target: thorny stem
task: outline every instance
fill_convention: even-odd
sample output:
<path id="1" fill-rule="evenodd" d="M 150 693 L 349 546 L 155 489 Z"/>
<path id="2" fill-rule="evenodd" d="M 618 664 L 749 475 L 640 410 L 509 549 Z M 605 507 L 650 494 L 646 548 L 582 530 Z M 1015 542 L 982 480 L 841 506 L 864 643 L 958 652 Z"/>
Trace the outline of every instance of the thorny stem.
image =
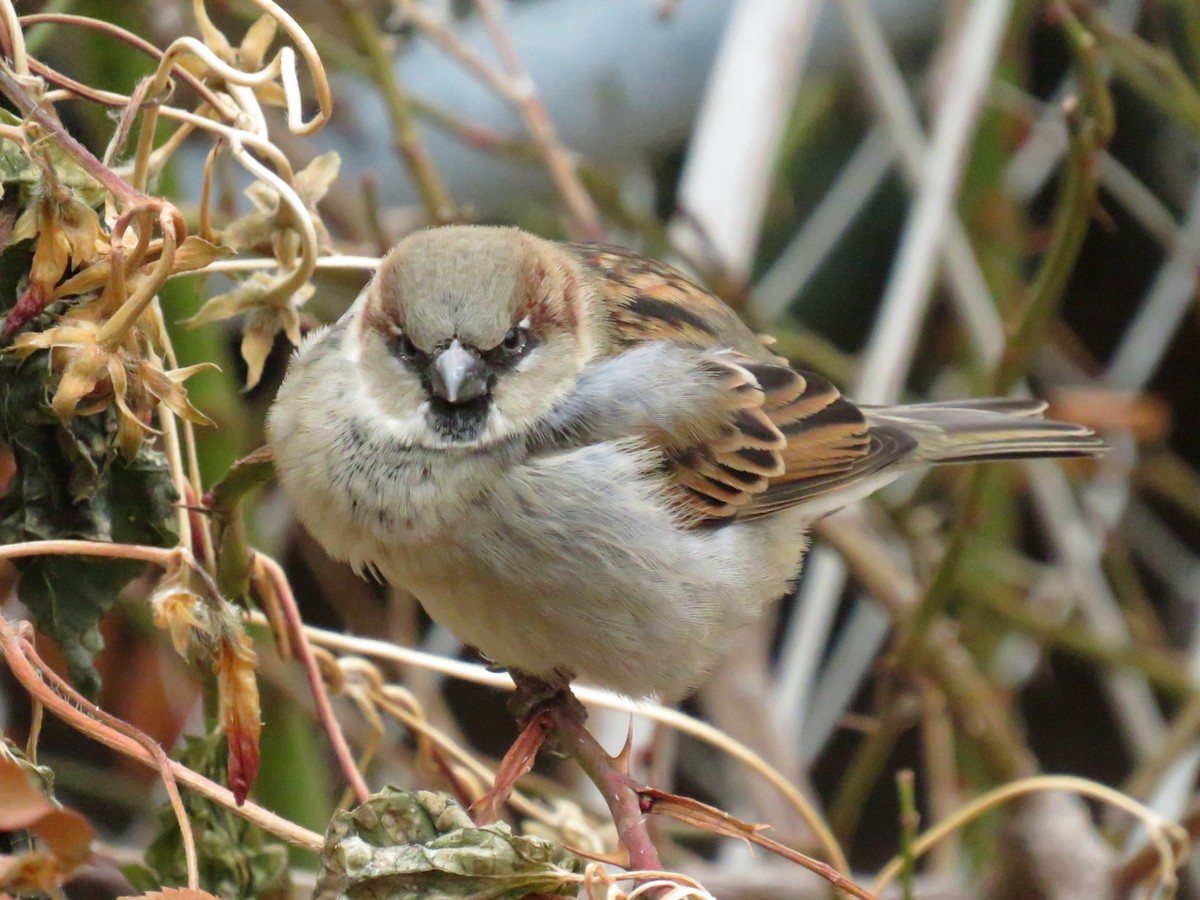
<path id="1" fill-rule="evenodd" d="M 691 826 L 717 834 L 739 838 L 800 865 L 829 882 L 833 887 L 860 900 L 878 900 L 875 896 L 832 867 L 765 836 L 761 832 L 768 826 L 746 823 L 721 810 L 691 799 L 669 794 L 644 786 L 638 790 L 642 810 L 650 814 L 668 816 Z"/>
<path id="2" fill-rule="evenodd" d="M 454 204 L 416 128 L 410 98 L 397 77 L 393 61 L 383 46 L 379 30 L 356 0 L 336 0 L 344 18 L 354 33 L 358 44 L 366 56 L 372 77 L 382 92 L 387 106 L 394 136 L 395 147 L 405 160 L 427 211 L 434 222 L 450 222 L 454 216 Z"/>
<path id="3" fill-rule="evenodd" d="M 629 776 L 596 740 L 586 728 L 578 713 L 579 705 L 572 696 L 570 703 L 556 703 L 546 709 L 556 733 L 565 749 L 578 763 L 600 792 L 614 820 L 620 841 L 629 853 L 629 869 L 662 870 L 662 863 L 647 829 L 639 795 Z"/>
<path id="4" fill-rule="evenodd" d="M 7 619 L 0 617 L 0 648 L 14 676 L 31 696 L 37 699 L 52 713 L 73 728 L 124 755 L 157 769 L 160 765 L 152 752 L 135 739 L 98 721 L 62 696 L 43 680 L 24 652 L 25 643 L 17 640 L 17 631 Z M 231 791 L 175 761 L 167 758 L 166 765 L 173 778 L 200 794 L 268 832 L 290 843 L 318 853 L 324 844 L 321 835 L 307 830 L 249 801 L 239 806 Z"/>

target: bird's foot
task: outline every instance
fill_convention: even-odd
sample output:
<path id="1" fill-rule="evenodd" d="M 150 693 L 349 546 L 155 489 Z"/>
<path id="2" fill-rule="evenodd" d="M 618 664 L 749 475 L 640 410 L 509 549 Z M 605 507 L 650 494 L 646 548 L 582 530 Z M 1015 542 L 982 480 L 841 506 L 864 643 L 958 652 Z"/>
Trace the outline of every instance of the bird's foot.
<path id="1" fill-rule="evenodd" d="M 510 670 L 516 689 L 508 702 L 508 708 L 523 729 L 542 711 L 553 711 L 555 719 L 564 716 L 583 722 L 587 719 L 586 710 L 570 689 L 573 673 L 556 669 L 549 678 L 531 676 L 518 670 Z"/>
<path id="2" fill-rule="evenodd" d="M 554 727 L 553 719 L 547 711 L 533 714 L 525 724 L 516 740 L 505 754 L 498 767 L 490 790 L 472 804 L 470 814 L 477 825 L 485 825 L 496 821 L 499 817 L 501 807 L 507 802 L 519 780 L 533 768 L 538 753 Z"/>
<path id="3" fill-rule="evenodd" d="M 509 708 L 516 718 L 521 729 L 517 739 L 506 753 L 497 770 L 491 789 L 471 806 L 471 814 L 477 824 L 486 824 L 497 820 L 501 808 L 508 800 L 518 780 L 532 769 L 538 753 L 562 721 L 582 723 L 586 718 L 586 711 L 570 690 L 571 673 L 556 671 L 550 679 L 537 678 L 513 669 L 510 673 L 517 687 L 509 702 Z"/>

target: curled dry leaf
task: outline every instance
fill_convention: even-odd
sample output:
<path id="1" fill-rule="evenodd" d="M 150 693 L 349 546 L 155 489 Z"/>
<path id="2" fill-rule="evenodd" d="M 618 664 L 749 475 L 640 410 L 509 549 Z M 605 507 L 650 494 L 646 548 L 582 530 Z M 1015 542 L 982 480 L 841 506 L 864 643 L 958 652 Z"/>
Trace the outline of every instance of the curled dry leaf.
<path id="1" fill-rule="evenodd" d="M 234 252 L 229 248 L 214 244 L 194 235 L 190 235 L 176 248 L 170 274 L 175 275 L 202 269 L 214 262 L 231 256 Z M 103 288 L 110 284 L 112 276 L 112 258 L 106 253 L 56 287 L 53 299 L 57 299 L 89 293 Z M 139 269 L 147 270 L 161 258 L 163 243 L 160 238 L 149 243 Z M 137 281 L 131 281 L 128 286 L 132 286 Z"/>
<path id="2" fill-rule="evenodd" d="M 74 307 L 64 315 L 59 324 L 45 330 L 20 335 L 6 351 L 23 359 L 40 350 L 50 350 L 52 368 L 59 378 L 50 403 L 54 413 L 64 422 L 78 415 L 90 415 L 105 409 L 111 401 L 119 411 L 118 446 L 123 456 L 131 460 L 137 455 L 148 433 L 156 433 L 149 423 L 155 407 L 161 402 L 178 415 L 198 424 L 213 425 L 212 421 L 192 406 L 181 383 L 198 372 L 215 366 L 206 364 L 165 371 L 162 362 L 150 348 L 147 336 L 153 334 L 153 329 L 135 330 L 114 346 L 106 340 L 97 302 Z"/>
<path id="3" fill-rule="evenodd" d="M 278 332 L 283 331 L 294 346 L 300 343 L 300 323 L 298 309 L 315 291 L 313 285 L 307 284 L 294 294 L 279 290 L 286 280 L 268 272 L 256 272 L 238 284 L 232 291 L 213 297 L 192 317 L 185 322 L 190 328 L 239 316 L 244 316 L 241 353 L 248 366 L 246 389 L 253 388 L 261 378 L 263 367 Z"/>
<path id="4" fill-rule="evenodd" d="M 278 191 L 272 185 L 259 181 L 247 188 L 244 193 L 255 208 L 229 224 L 223 231 L 223 243 L 238 250 L 252 250 L 270 247 L 274 249 L 283 236 L 281 232 L 294 231 L 294 212 L 291 206 L 282 202 Z M 317 234 L 319 250 L 326 251 L 333 245 L 317 210 L 317 205 L 335 181 L 340 168 L 340 156 L 332 151 L 315 158 L 294 176 L 294 189 L 311 219 Z"/>
<path id="5" fill-rule="evenodd" d="M 205 42 L 217 55 L 224 62 L 243 71 L 250 72 L 261 70 L 268 50 L 273 42 L 278 29 L 278 22 L 272 15 L 264 14 L 248 29 L 239 46 L 234 49 L 227 37 L 204 16 L 198 16 L 197 20 Z M 275 81 L 266 81 L 253 87 L 254 94 L 263 103 L 276 106 L 286 106 L 286 95 L 281 85 Z M 179 63 L 201 78 L 213 79 L 213 75 L 204 61 L 185 55 Z"/>
<path id="6" fill-rule="evenodd" d="M 42 188 L 18 218 L 9 239 L 9 244 L 36 238 L 27 287 L 6 318 L 4 334 L 12 334 L 38 315 L 55 296 L 57 285 L 70 266 L 76 268 L 89 265 L 102 253 L 108 253 L 107 238 L 102 229 L 96 212 L 76 197 L 71 189 L 56 184 Z"/>
<path id="7" fill-rule="evenodd" d="M 17 242 L 37 237 L 30 273 L 30 284 L 39 287 L 45 296 L 50 296 L 69 265 L 77 268 L 91 263 L 107 245 L 96 212 L 77 199 L 68 190 L 56 191 L 51 190 L 35 200 L 18 218 L 11 237 L 12 241 Z"/>
<path id="8" fill-rule="evenodd" d="M 408 792 L 389 786 L 353 810 L 336 813 L 327 832 L 314 900 L 344 898 L 420 897 L 430 900 L 470 897 L 480 900 L 511 900 L 535 893 L 574 892 L 579 860 L 559 846 L 538 838 L 513 834 L 507 825 L 498 823 L 476 828 L 458 803 L 447 795 L 424 791 Z"/>
<path id="9" fill-rule="evenodd" d="M 204 601 L 189 583 L 188 570 L 181 565 L 176 570 L 166 573 L 155 588 L 150 597 L 150 604 L 155 625 L 169 633 L 175 650 L 184 658 L 190 658 L 193 631 L 207 631 L 207 627 L 201 620 Z"/>
<path id="10" fill-rule="evenodd" d="M 217 652 L 214 667 L 217 676 L 222 726 L 228 742 L 228 769 L 229 787 L 239 804 L 244 801 L 257 775 L 260 762 L 259 742 L 261 730 L 261 716 L 256 674 L 256 657 L 248 637 L 239 625 L 238 630 L 226 630 Z"/>

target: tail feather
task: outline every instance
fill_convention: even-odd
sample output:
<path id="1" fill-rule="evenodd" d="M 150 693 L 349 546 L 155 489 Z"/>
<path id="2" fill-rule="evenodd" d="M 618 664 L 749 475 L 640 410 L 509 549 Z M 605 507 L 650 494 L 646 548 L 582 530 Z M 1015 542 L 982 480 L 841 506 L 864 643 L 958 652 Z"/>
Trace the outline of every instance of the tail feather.
<path id="1" fill-rule="evenodd" d="M 1097 455 L 1105 450 L 1106 443 L 1085 426 L 1040 418 L 1047 405 L 1041 401 L 1002 399 L 998 398 L 890 407 L 875 407 L 864 410 L 872 430 L 897 430 L 917 443 L 909 458 L 913 464 L 940 464 L 1040 457 L 1072 457 Z"/>

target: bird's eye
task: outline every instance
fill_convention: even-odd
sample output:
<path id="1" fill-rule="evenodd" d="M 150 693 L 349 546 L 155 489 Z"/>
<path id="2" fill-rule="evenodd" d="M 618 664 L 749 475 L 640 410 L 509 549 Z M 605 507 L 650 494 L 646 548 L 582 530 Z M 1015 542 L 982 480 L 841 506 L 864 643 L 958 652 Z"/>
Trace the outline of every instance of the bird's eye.
<path id="1" fill-rule="evenodd" d="M 527 348 L 529 340 L 528 328 L 517 326 L 509 329 L 501 343 L 501 347 L 504 353 L 510 357 L 520 356 Z"/>
<path id="2" fill-rule="evenodd" d="M 413 342 L 405 332 L 397 331 L 393 336 L 391 346 L 393 354 L 403 359 L 410 360 L 417 360 L 421 358 L 425 355 Z"/>

